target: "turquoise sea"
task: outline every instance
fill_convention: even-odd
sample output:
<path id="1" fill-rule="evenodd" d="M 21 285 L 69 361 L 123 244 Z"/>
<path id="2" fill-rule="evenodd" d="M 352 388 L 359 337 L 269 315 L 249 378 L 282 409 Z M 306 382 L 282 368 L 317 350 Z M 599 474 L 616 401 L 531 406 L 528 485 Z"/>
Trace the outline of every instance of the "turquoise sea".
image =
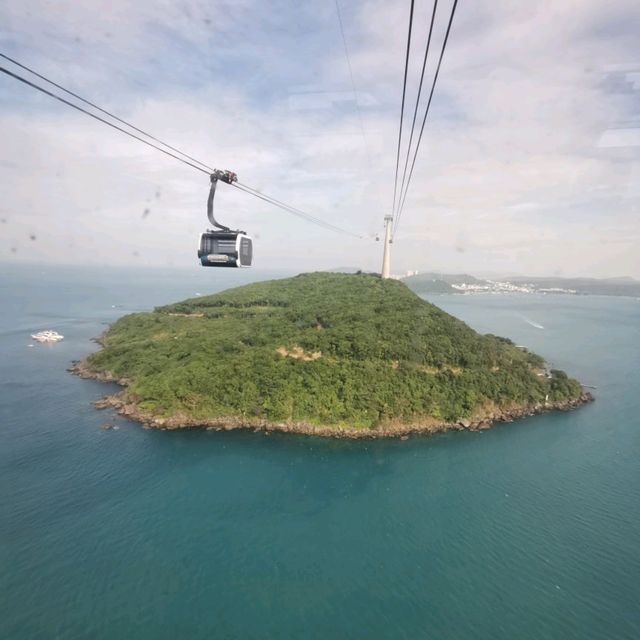
<path id="1" fill-rule="evenodd" d="M 149 431 L 92 406 L 111 386 L 70 376 L 65 368 L 97 346 L 90 340 L 121 314 L 279 274 L 261 272 L 134 270 L 4 266 L 0 275 L 0 636 L 7 639 L 341 639 L 640 639 L 640 300 L 630 298 L 519 295 L 436 296 L 433 301 L 480 331 L 504 335 L 535 350 L 586 383 L 597 386 L 597 401 L 574 412 L 542 415 L 477 433 L 460 432 L 401 440 L 351 442 L 281 434 Z M 30 332 L 53 328 L 66 336 L 60 344 L 30 346 Z M 120 429 L 105 431 L 99 426 L 113 420 Z"/>

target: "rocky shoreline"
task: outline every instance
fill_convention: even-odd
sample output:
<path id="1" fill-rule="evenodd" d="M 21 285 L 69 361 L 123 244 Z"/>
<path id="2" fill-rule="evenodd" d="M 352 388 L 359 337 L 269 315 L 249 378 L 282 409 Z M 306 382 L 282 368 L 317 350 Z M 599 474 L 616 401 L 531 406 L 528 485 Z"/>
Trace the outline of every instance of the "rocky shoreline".
<path id="1" fill-rule="evenodd" d="M 355 439 L 366 439 L 396 437 L 404 437 L 414 434 L 430 434 L 451 430 L 484 430 L 499 422 L 511 422 L 519 418 L 552 411 L 569 411 L 594 400 L 591 393 L 583 392 L 580 397 L 572 400 L 507 407 L 488 407 L 468 418 L 462 418 L 454 422 L 447 422 L 430 417 L 413 424 L 393 423 L 373 429 L 315 425 L 301 422 L 272 422 L 260 419 L 232 416 L 209 419 L 196 419 L 183 415 L 164 417 L 155 416 L 140 410 L 134 401 L 126 399 L 126 389 L 121 392 L 103 397 L 94 403 L 97 408 L 113 408 L 122 416 L 141 423 L 147 428 L 155 428 L 165 430 L 192 428 L 203 428 L 216 431 L 242 429 L 262 430 L 268 433 L 274 431 L 319 436 Z M 83 378 L 115 383 L 126 388 L 130 382 L 126 379 L 114 377 L 110 372 L 93 371 L 86 361 L 74 362 L 68 371 Z"/>

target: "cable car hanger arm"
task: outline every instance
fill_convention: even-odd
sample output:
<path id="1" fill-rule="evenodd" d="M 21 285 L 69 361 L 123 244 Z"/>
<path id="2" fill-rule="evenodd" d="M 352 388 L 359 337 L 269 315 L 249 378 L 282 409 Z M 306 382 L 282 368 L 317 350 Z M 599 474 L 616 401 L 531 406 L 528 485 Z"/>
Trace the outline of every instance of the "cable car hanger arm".
<path id="1" fill-rule="evenodd" d="M 224 231 L 230 231 L 230 228 L 219 223 L 215 219 L 213 211 L 213 205 L 216 188 L 219 179 L 228 184 L 231 184 L 237 181 L 237 174 L 228 170 L 220 170 L 216 169 L 210 176 L 211 185 L 207 203 L 207 215 L 210 222 L 214 227 Z"/>

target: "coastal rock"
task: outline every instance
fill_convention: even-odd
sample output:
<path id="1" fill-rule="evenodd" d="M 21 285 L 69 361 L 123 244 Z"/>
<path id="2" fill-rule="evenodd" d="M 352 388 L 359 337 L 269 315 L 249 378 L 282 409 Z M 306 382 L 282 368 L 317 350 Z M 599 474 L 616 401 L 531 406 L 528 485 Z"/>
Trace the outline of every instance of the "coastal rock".
<path id="1" fill-rule="evenodd" d="M 382 425 L 372 429 L 362 429 L 336 428 L 330 425 L 314 425 L 302 422 L 286 423 L 273 423 L 265 420 L 245 419 L 234 416 L 219 417 L 212 419 L 196 419 L 185 416 L 174 416 L 167 418 L 156 417 L 140 410 L 134 405 L 123 400 L 123 392 L 97 400 L 95 404 L 101 408 L 111 407 L 121 415 L 141 423 L 145 429 L 153 428 L 163 430 L 203 428 L 207 430 L 222 431 L 230 431 L 238 429 L 250 429 L 270 435 L 270 431 L 282 431 L 296 434 L 355 439 L 395 438 L 407 439 L 412 434 L 433 434 L 449 430 L 485 430 L 499 422 L 512 422 L 516 419 L 531 415 L 558 410 L 571 410 L 594 400 L 593 395 L 587 392 L 576 399 L 540 406 L 516 407 L 502 413 L 492 413 L 479 420 L 471 421 L 467 419 L 457 421 L 453 423 L 441 421 L 387 425 Z"/>

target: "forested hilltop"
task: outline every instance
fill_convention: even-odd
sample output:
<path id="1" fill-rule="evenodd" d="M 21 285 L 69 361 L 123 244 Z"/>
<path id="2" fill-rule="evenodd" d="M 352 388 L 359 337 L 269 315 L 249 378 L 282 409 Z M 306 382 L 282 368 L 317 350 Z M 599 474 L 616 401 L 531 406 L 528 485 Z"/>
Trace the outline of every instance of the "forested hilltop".
<path id="1" fill-rule="evenodd" d="M 585 400 L 579 383 L 560 371 L 546 372 L 543 359 L 498 336 L 480 335 L 462 322 L 412 293 L 403 283 L 363 274 L 313 273 L 286 279 L 256 283 L 120 318 L 103 337 L 103 348 L 75 368 L 81 375 L 118 381 L 127 388 L 107 402 L 150 425 L 168 427 L 205 425 L 225 427 L 252 426 L 323 433 L 348 431 L 371 435 L 416 430 L 437 430 L 451 425 L 470 427 L 550 408 L 570 408 Z"/>

